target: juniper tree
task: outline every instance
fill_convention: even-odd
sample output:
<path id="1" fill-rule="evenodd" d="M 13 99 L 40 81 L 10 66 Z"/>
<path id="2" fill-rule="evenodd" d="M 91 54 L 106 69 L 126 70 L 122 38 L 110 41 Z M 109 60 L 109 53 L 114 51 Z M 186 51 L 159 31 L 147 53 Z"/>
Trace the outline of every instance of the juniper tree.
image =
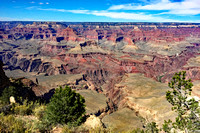
<path id="1" fill-rule="evenodd" d="M 199 119 L 200 112 L 200 108 L 198 100 L 191 96 L 192 89 L 193 83 L 192 85 L 191 79 L 186 80 L 186 72 L 184 71 L 177 73 L 173 76 L 172 80 L 168 83 L 168 85 L 172 90 L 167 91 L 166 94 L 167 101 L 172 105 L 172 110 L 174 110 L 177 114 L 178 115 L 176 118 L 175 122 L 170 121 L 172 120 L 165 121 L 165 122 L 163 125 L 163 130 L 166 132 L 171 132 L 169 131 L 173 128 L 178 131 L 185 131 L 186 133 L 190 132 L 194 132 L 198 130 L 200 130 L 200 117 Z"/>
<path id="2" fill-rule="evenodd" d="M 45 115 L 46 120 L 52 124 L 66 124 L 75 126 L 80 124 L 83 120 L 83 116 L 85 113 L 85 99 L 78 93 L 77 93 L 69 87 L 67 86 L 64 88 L 60 87 L 55 90 L 55 93 L 50 100 L 50 102 L 47 106 L 46 110 Z"/>

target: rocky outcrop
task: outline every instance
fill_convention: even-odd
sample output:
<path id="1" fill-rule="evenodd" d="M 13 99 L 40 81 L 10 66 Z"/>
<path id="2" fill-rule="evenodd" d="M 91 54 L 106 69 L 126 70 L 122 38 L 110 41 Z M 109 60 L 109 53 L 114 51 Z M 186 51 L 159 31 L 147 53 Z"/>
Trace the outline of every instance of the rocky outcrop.
<path id="1" fill-rule="evenodd" d="M 50 88 L 45 87 L 37 84 L 38 83 L 35 83 L 31 80 L 26 78 L 22 78 L 21 81 L 24 86 L 30 87 L 33 92 L 34 92 L 37 97 L 42 97 L 44 94 L 49 92 Z M 45 99 L 45 98 L 43 99 L 48 100 L 50 99 Z"/>
<path id="2" fill-rule="evenodd" d="M 74 30 L 71 28 L 67 27 L 66 29 L 62 29 L 58 30 L 56 35 L 57 37 L 56 36 L 56 41 L 59 42 L 63 40 L 70 41 L 84 41 L 84 38 L 82 37 L 79 38 L 78 33 Z"/>
<path id="3" fill-rule="evenodd" d="M 125 74 L 122 79 L 119 83 L 115 84 L 114 89 L 115 90 L 119 92 L 121 92 L 113 97 L 121 96 L 121 98 L 118 103 L 118 108 L 128 108 L 134 110 L 136 115 L 141 116 L 144 118 L 148 119 L 149 121 L 153 121 L 157 122 L 160 126 L 164 119 L 173 118 L 174 114 L 170 109 L 171 109 L 170 105 L 165 98 L 165 94 L 168 89 L 167 84 L 158 82 L 149 78 L 143 76 L 145 75 L 139 74 L 134 74 L 128 73 L 130 74 Z"/>
<path id="4" fill-rule="evenodd" d="M 84 37 L 88 40 L 98 40 L 98 32 L 97 34 L 96 30 L 86 30 L 83 34 Z"/>
<path id="5" fill-rule="evenodd" d="M 86 123 L 85 121 L 84 126 L 88 128 L 89 129 L 102 128 L 103 126 L 103 125 L 100 119 L 94 115 L 90 115 L 88 119 L 87 117 Z"/>

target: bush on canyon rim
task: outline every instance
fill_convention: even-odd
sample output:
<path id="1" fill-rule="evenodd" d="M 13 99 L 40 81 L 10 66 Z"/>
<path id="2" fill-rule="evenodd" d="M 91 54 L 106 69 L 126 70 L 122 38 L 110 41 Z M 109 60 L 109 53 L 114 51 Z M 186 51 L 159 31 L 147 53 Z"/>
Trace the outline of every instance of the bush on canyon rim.
<path id="1" fill-rule="evenodd" d="M 0 115 L 0 132 L 3 133 L 22 133 L 26 131 L 24 130 L 26 130 L 24 121 L 21 120 L 16 118 L 15 116 L 11 115 L 4 115 L 2 112 Z"/>
<path id="2" fill-rule="evenodd" d="M 55 93 L 50 100 L 50 102 L 47 106 L 45 114 L 45 119 L 52 124 L 64 124 L 76 126 L 81 124 L 83 121 L 83 117 L 85 113 L 85 99 L 78 93 L 77 93 L 67 86 L 64 88 L 60 87 L 55 90 Z"/>

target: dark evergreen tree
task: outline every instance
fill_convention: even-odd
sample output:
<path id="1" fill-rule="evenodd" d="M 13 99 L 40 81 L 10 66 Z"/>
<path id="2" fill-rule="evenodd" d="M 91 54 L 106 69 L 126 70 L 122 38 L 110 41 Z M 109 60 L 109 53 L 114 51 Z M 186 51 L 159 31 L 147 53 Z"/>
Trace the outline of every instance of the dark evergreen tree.
<path id="1" fill-rule="evenodd" d="M 199 119 L 200 113 L 200 108 L 198 100 L 191 96 L 192 88 L 193 84 L 192 84 L 190 79 L 188 80 L 186 80 L 186 73 L 185 71 L 181 71 L 183 72 L 176 73 L 173 77 L 171 81 L 169 82 L 169 86 L 172 90 L 167 91 L 166 96 L 166 97 L 168 101 L 172 106 L 172 110 L 174 110 L 178 115 L 175 122 L 170 121 L 172 120 L 165 121 L 165 122 L 163 125 L 163 130 L 166 132 L 171 132 L 170 130 L 173 128 L 179 132 L 180 131 L 184 131 L 185 133 L 192 132 L 190 133 L 195 132 L 200 130 L 200 117 Z"/>
<path id="2" fill-rule="evenodd" d="M 50 100 L 49 105 L 48 103 L 47 108 L 45 113 L 45 117 L 48 122 L 52 124 L 56 124 L 60 123 L 61 124 L 66 124 L 75 126 L 80 125 L 83 121 L 83 117 L 85 113 L 85 99 L 78 93 L 77 93 L 69 87 L 67 86 L 64 88 L 60 87 L 55 90 L 55 93 Z"/>

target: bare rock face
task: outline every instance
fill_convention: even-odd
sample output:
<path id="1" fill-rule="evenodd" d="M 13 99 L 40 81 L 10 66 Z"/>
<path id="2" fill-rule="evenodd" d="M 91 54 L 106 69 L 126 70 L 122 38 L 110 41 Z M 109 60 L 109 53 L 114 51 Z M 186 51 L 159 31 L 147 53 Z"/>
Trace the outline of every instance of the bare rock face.
<path id="1" fill-rule="evenodd" d="M 91 46 L 94 45 L 92 46 L 97 46 L 97 42 L 95 41 L 87 41 L 85 42 L 80 44 L 81 47 Z"/>
<path id="2" fill-rule="evenodd" d="M 165 97 L 165 92 L 169 89 L 167 85 L 168 84 L 157 82 L 149 78 L 145 77 L 141 74 L 126 74 L 121 81 L 121 82 L 115 85 L 115 90 L 120 90 L 123 97 L 123 101 L 122 99 L 118 104 L 118 107 L 121 108 L 127 107 L 135 110 L 137 115 L 144 117 L 142 118 L 146 118 L 150 121 L 154 121 L 158 123 L 158 124 L 163 122 L 164 120 L 169 118 L 169 116 L 172 120 L 174 115 L 175 117 L 175 114 L 171 111 L 171 107 L 169 103 L 167 101 Z"/>
<path id="3" fill-rule="evenodd" d="M 88 119 L 87 117 L 86 123 L 85 121 L 84 126 L 85 126 L 90 129 L 101 128 L 103 127 L 102 123 L 100 119 L 94 115 L 90 115 Z"/>
<path id="4" fill-rule="evenodd" d="M 22 78 L 21 81 L 23 84 L 24 85 L 31 88 L 31 89 L 35 94 L 36 96 L 40 96 L 40 98 L 43 94 L 48 93 L 49 90 L 50 89 L 44 86 L 39 85 L 36 83 L 35 83 L 31 80 L 26 78 Z"/>
<path id="5" fill-rule="evenodd" d="M 1 92 L 4 88 L 5 87 L 8 85 L 9 85 L 9 80 L 7 76 L 6 77 L 5 73 L 3 69 L 3 64 L 1 60 L 0 62 L 0 90 Z"/>
<path id="6" fill-rule="evenodd" d="M 75 41 L 79 40 L 78 37 L 79 39 L 77 32 L 75 31 L 71 28 L 67 27 L 66 29 L 62 30 L 58 30 L 57 35 L 59 37 L 56 38 L 57 42 L 59 42 L 63 40 L 70 41 Z"/>
<path id="7" fill-rule="evenodd" d="M 91 40 L 97 40 L 98 38 L 98 32 L 97 34 L 96 30 L 88 30 L 86 31 L 85 31 L 83 35 L 84 35 L 86 39 Z"/>

